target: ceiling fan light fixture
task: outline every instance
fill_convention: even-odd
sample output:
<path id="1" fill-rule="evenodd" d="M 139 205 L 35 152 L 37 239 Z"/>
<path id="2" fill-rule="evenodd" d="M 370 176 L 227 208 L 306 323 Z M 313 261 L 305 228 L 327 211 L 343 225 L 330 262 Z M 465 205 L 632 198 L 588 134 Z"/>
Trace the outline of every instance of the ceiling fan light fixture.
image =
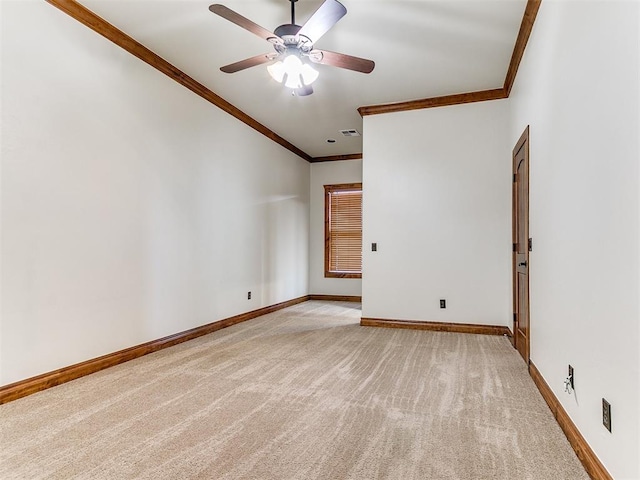
<path id="1" fill-rule="evenodd" d="M 304 64 L 302 67 L 301 74 L 304 84 L 308 86 L 315 82 L 319 76 L 319 72 L 308 64 Z"/>
<path id="2" fill-rule="evenodd" d="M 372 61 L 339 53 L 314 49 L 314 44 L 338 22 L 348 11 L 338 0 L 324 0 L 320 6 L 302 26 L 295 24 L 295 3 L 299 0 L 289 0 L 291 4 L 291 23 L 278 26 L 273 33 L 221 4 L 215 4 L 208 6 L 211 12 L 235 24 L 272 44 L 274 52 L 255 56 L 221 67 L 220 70 L 225 73 L 233 73 L 263 64 L 270 63 L 279 58 L 282 58 L 266 68 L 273 79 L 291 89 L 293 95 L 304 96 L 313 94 L 312 83 L 317 80 L 319 74 L 308 62 L 332 66 L 370 74 L 376 64 Z"/>
<path id="3" fill-rule="evenodd" d="M 287 88 L 295 89 L 310 85 L 319 77 L 319 72 L 309 65 L 302 62 L 297 55 L 293 54 L 285 57 L 284 61 L 278 61 L 266 68 L 273 79 L 280 83 L 284 83 Z"/>
<path id="4" fill-rule="evenodd" d="M 278 61 L 273 64 L 268 66 L 267 69 L 268 72 L 273 79 L 279 83 L 282 83 L 285 73 L 285 68 L 282 61 Z"/>

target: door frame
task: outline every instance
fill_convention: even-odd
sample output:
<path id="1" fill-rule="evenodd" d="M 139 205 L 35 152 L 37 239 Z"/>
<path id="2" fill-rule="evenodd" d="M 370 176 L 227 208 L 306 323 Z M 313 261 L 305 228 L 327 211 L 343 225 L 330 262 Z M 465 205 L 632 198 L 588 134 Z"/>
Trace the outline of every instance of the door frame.
<path id="1" fill-rule="evenodd" d="M 527 172 L 527 188 L 526 223 L 525 225 L 526 233 L 525 237 L 529 243 L 529 172 L 530 168 L 529 141 L 529 133 L 530 127 L 527 126 L 517 142 L 512 152 L 512 172 L 513 176 L 512 189 L 512 275 L 513 305 L 513 318 L 512 341 L 513 347 L 520 351 L 517 342 L 518 335 L 517 333 L 518 321 L 517 317 L 518 311 L 517 255 L 517 206 L 517 184 L 516 177 L 518 166 L 516 162 L 516 156 L 519 151 L 524 148 L 524 153 Z M 531 316 L 530 313 L 530 264 L 529 245 L 525 245 L 524 251 L 526 255 L 527 271 L 527 312 L 526 312 L 528 324 L 524 350 L 526 353 L 525 361 L 529 367 L 530 361 Z"/>

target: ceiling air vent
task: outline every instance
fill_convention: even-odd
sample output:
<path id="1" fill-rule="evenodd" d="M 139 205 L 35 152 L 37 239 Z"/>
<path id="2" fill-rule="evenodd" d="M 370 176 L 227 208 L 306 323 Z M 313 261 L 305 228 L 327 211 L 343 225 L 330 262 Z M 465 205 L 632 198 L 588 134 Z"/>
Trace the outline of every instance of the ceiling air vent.
<path id="1" fill-rule="evenodd" d="M 345 130 L 340 130 L 340 132 L 343 136 L 348 137 L 357 137 L 361 136 L 359 132 L 355 129 L 347 129 Z"/>

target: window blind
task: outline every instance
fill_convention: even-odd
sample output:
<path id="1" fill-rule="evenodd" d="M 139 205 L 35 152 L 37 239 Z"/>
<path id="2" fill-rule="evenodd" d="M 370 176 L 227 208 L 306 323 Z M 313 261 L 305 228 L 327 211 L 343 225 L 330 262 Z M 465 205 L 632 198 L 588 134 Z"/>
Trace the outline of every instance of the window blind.
<path id="1" fill-rule="evenodd" d="M 346 187 L 341 189 L 339 185 L 328 190 L 328 244 L 328 272 L 343 273 L 361 273 L 362 265 L 362 192 L 361 188 Z"/>

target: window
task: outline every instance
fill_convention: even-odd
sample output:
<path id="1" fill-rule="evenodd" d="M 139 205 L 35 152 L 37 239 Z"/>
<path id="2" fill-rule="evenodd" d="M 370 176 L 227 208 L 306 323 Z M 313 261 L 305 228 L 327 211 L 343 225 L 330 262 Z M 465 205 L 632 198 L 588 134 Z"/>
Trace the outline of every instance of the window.
<path id="1" fill-rule="evenodd" d="M 362 264 L 362 183 L 355 184 L 325 185 L 325 277 L 354 278 L 361 278 Z"/>

